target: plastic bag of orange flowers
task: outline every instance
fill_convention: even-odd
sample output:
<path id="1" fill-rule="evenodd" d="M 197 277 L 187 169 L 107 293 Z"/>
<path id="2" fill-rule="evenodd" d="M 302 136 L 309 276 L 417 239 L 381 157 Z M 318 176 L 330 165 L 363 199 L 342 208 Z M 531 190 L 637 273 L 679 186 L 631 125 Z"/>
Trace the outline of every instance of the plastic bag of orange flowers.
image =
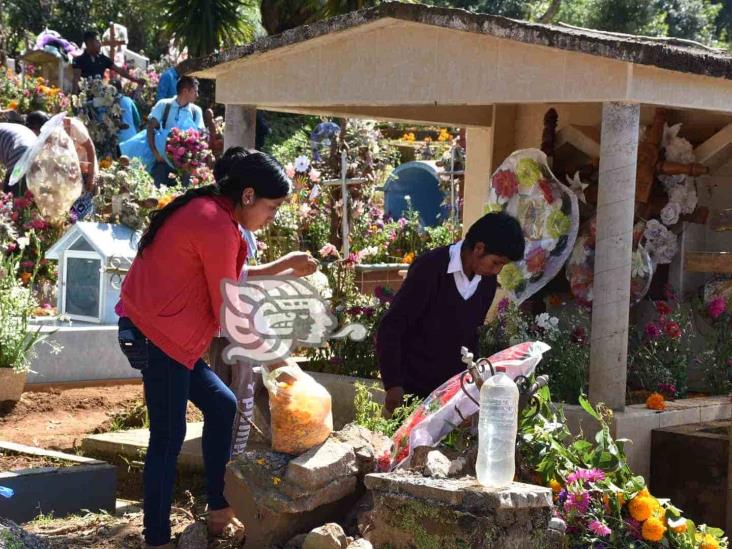
<path id="1" fill-rule="evenodd" d="M 268 391 L 271 417 L 272 450 L 293 455 L 298 455 L 325 441 L 332 432 L 333 428 L 331 405 L 331 396 L 325 388 L 309 375 L 301 370 L 295 363 L 291 362 L 271 370 L 263 369 L 263 382 Z"/>

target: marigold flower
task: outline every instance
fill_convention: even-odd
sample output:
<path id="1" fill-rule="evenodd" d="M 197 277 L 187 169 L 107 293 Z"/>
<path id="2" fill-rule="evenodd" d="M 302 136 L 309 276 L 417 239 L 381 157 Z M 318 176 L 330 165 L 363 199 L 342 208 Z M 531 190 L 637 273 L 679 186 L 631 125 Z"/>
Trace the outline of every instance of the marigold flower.
<path id="1" fill-rule="evenodd" d="M 622 507 L 625 503 L 626 502 L 624 493 L 622 492 L 617 492 L 616 496 L 619 506 Z"/>
<path id="2" fill-rule="evenodd" d="M 650 517 L 643 523 L 642 530 L 642 535 L 644 539 L 648 541 L 657 542 L 661 540 L 666 532 L 666 528 L 661 520 L 654 517 Z"/>
<path id="3" fill-rule="evenodd" d="M 647 398 L 646 403 L 646 407 L 649 409 L 661 411 L 665 410 L 665 400 L 663 396 L 659 393 L 654 392 Z"/>
<path id="4" fill-rule="evenodd" d="M 706 534 L 701 540 L 700 549 L 719 549 L 719 541 L 710 534 Z"/>
<path id="5" fill-rule="evenodd" d="M 415 253 L 413 252 L 409 252 L 403 257 L 402 261 L 406 264 L 410 264 L 414 261 L 415 257 Z"/>
<path id="6" fill-rule="evenodd" d="M 552 492 L 556 494 L 560 492 L 562 488 L 562 484 L 557 481 L 558 480 L 552 479 L 548 482 L 548 486 L 552 489 Z"/>
<path id="7" fill-rule="evenodd" d="M 632 518 L 641 522 L 647 520 L 651 515 L 654 509 L 652 498 L 644 496 L 637 496 L 631 500 L 628 507 Z"/>

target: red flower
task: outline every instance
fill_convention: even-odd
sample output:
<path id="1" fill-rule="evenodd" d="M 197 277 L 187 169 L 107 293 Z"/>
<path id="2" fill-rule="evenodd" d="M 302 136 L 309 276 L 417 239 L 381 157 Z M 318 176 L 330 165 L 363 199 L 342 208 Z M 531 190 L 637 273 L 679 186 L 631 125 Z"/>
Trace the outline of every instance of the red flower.
<path id="1" fill-rule="evenodd" d="M 543 271 L 545 265 L 548 257 L 548 254 L 546 250 L 540 247 L 536 247 L 528 255 L 526 260 L 526 264 L 528 272 L 533 274 L 539 272 Z"/>
<path id="2" fill-rule="evenodd" d="M 496 173 L 493 177 L 492 184 L 499 196 L 509 198 L 516 194 L 518 190 L 518 180 L 516 176 L 513 172 L 507 170 L 503 170 Z"/>
<path id="3" fill-rule="evenodd" d="M 391 468 L 391 457 L 389 452 L 384 452 L 381 456 L 377 458 L 377 467 L 380 472 L 388 472 Z"/>
<path id="4" fill-rule="evenodd" d="M 678 323 L 671 321 L 666 324 L 664 328 L 666 334 L 669 338 L 673 339 L 677 339 L 681 337 L 682 333 L 680 325 Z"/>
<path id="5" fill-rule="evenodd" d="M 657 301 L 656 304 L 656 309 L 659 315 L 662 316 L 666 316 L 670 314 L 671 314 L 672 310 L 670 306 L 664 301 Z"/>
<path id="6" fill-rule="evenodd" d="M 547 179 L 541 179 L 539 182 L 539 186 L 543 194 L 546 201 L 550 204 L 554 202 L 554 196 L 553 189 L 551 185 Z"/>

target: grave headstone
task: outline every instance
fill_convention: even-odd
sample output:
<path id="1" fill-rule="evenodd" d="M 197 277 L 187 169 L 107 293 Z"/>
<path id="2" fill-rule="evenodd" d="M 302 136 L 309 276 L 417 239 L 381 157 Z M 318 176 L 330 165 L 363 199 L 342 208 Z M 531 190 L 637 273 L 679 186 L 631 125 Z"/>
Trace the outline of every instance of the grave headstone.
<path id="1" fill-rule="evenodd" d="M 72 319 L 104 324 L 116 324 L 118 318 L 113 309 L 118 301 L 122 281 L 135 256 L 140 235 L 126 226 L 88 222 L 77 222 L 46 252 L 45 258 L 57 260 L 59 273 L 57 293 L 60 312 L 68 316 Z"/>

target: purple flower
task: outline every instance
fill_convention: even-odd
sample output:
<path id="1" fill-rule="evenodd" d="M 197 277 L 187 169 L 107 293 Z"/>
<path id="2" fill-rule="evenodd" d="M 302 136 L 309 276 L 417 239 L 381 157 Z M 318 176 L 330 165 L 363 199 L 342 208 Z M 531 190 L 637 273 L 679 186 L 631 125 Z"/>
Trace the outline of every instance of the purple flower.
<path id="1" fill-rule="evenodd" d="M 644 334 L 648 340 L 655 340 L 659 338 L 661 334 L 660 328 L 653 322 L 646 323 L 644 330 Z"/>
<path id="2" fill-rule="evenodd" d="M 677 390 L 674 384 L 664 383 L 658 383 L 658 391 L 661 393 L 670 397 L 675 397 L 677 393 Z"/>
<path id="3" fill-rule="evenodd" d="M 640 522 L 630 517 L 624 519 L 628 529 L 629 533 L 630 531 L 631 536 L 638 540 L 642 540 L 642 535 L 641 530 L 642 526 Z"/>
<path id="4" fill-rule="evenodd" d="M 497 310 L 500 315 L 505 314 L 508 309 L 510 302 L 508 298 L 504 298 L 499 302 Z"/>
<path id="5" fill-rule="evenodd" d="M 402 217 L 398 220 L 399 227 L 403 229 L 407 224 L 408 223 L 406 219 Z"/>
<path id="6" fill-rule="evenodd" d="M 567 489 L 561 489 L 557 497 L 558 502 L 561 506 L 562 505 L 566 502 L 568 494 L 569 493 L 565 490 Z"/>
<path id="7" fill-rule="evenodd" d="M 592 520 L 588 526 L 589 530 L 598 536 L 602 537 L 607 536 L 611 534 L 611 529 L 601 522 L 597 520 Z"/>

